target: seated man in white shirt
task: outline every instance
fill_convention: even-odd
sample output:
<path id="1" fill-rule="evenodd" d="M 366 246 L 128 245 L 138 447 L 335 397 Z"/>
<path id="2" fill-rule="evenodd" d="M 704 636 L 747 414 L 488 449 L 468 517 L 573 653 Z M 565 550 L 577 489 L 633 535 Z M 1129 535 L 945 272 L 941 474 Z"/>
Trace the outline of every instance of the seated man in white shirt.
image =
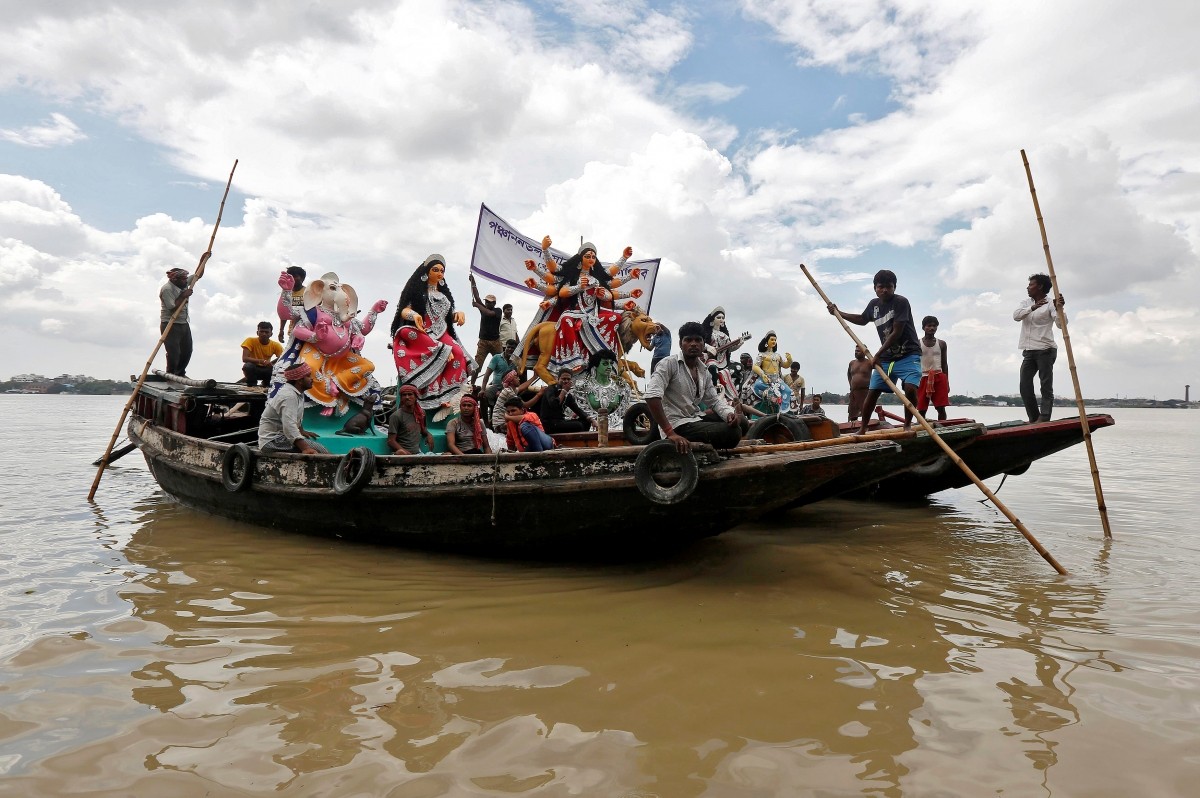
<path id="1" fill-rule="evenodd" d="M 679 352 L 662 359 L 650 378 L 644 396 L 652 416 L 665 437 L 675 443 L 678 452 L 689 452 L 691 442 L 709 443 L 716 448 L 733 448 L 741 439 L 740 414 L 717 390 L 704 363 L 704 329 L 699 322 L 687 322 L 678 330 Z"/>

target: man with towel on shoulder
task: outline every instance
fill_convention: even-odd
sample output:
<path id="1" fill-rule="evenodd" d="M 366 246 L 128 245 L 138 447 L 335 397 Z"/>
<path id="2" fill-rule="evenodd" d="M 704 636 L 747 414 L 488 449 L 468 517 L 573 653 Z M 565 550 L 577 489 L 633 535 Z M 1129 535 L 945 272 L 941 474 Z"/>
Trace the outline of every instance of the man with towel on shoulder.
<path id="1" fill-rule="evenodd" d="M 259 451 L 264 452 L 298 452 L 306 454 L 329 453 L 324 447 L 308 440 L 319 437 L 317 433 L 304 430 L 302 426 L 304 407 L 304 392 L 313 386 L 312 369 L 307 363 L 302 362 L 282 372 L 286 382 L 267 402 L 260 420 L 258 433 Z"/>

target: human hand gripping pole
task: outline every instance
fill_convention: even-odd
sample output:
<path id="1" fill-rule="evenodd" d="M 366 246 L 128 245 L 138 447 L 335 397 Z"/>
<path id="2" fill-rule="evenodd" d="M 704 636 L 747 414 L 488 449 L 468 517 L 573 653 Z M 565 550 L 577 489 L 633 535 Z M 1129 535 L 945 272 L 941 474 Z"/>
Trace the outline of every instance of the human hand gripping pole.
<path id="1" fill-rule="evenodd" d="M 1042 545 L 1022 523 L 969 468 L 949 445 L 944 442 L 934 429 L 915 408 L 904 394 L 891 380 L 876 360 L 872 365 L 888 387 L 892 390 L 923 428 L 961 470 L 1009 520 L 1033 547 L 1059 574 L 1066 575 L 1067 571 Z M 845 331 L 858 346 L 862 347 L 864 351 L 869 351 L 850 328 L 840 312 L 820 287 L 805 265 L 800 263 L 800 268 L 818 294 L 826 303 Z"/>

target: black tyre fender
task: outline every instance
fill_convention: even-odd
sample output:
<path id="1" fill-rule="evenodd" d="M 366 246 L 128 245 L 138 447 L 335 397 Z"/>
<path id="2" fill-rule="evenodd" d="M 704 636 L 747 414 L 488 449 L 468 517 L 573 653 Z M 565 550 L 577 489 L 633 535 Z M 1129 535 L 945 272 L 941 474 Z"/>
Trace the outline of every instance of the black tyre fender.
<path id="1" fill-rule="evenodd" d="M 693 453 L 682 454 L 677 451 L 673 442 L 668 440 L 660 440 L 647 445 L 638 456 L 634 470 L 635 482 L 642 495 L 655 504 L 670 505 L 683 501 L 693 493 L 699 481 L 699 468 Z M 655 467 L 661 464 L 676 464 L 680 470 L 680 478 L 678 482 L 666 488 L 656 482 L 653 475 Z"/>
<path id="2" fill-rule="evenodd" d="M 238 443 L 230 446 L 223 455 L 221 465 L 221 473 L 222 483 L 226 490 L 233 492 L 240 492 L 249 488 L 253 478 L 254 452 L 245 443 Z"/>
<path id="3" fill-rule="evenodd" d="M 806 441 L 811 440 L 812 436 L 807 424 L 800 419 L 784 414 L 775 414 L 760 418 L 752 423 L 745 437 L 753 439 L 761 439 L 771 444 Z"/>
<path id="4" fill-rule="evenodd" d="M 623 432 L 625 441 L 631 445 L 646 445 L 660 439 L 661 435 L 657 424 L 653 418 L 646 402 L 637 402 L 630 407 L 623 418 Z"/>
<path id="5" fill-rule="evenodd" d="M 340 496 L 354 495 L 359 492 L 369 483 L 375 472 L 375 454 L 370 450 L 364 447 L 355 447 L 339 459 L 333 478 L 333 492 Z"/>
<path id="6" fill-rule="evenodd" d="M 917 466 L 912 467 L 909 471 L 913 475 L 926 478 L 939 476 L 947 470 L 951 464 L 949 457 L 943 454 L 931 461 Z"/>

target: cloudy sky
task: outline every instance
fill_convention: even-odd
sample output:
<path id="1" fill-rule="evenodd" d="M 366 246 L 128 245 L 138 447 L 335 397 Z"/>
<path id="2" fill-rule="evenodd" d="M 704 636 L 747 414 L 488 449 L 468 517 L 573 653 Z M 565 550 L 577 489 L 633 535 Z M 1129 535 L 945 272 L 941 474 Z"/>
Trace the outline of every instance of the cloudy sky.
<path id="1" fill-rule="evenodd" d="M 226 176 L 241 159 L 212 259 L 193 299 L 194 376 L 239 377 L 240 340 L 272 312 L 280 268 L 302 264 L 312 277 L 333 269 L 368 302 L 395 299 L 411 270 L 431 251 L 447 255 L 452 289 L 463 305 L 477 213 L 482 201 L 530 236 L 550 234 L 563 249 L 587 237 L 608 261 L 625 245 L 664 262 L 651 311 L 673 328 L 723 304 L 734 332 L 775 329 L 814 389 L 842 391 L 852 345 L 797 268 L 805 262 L 835 302 L 858 313 L 872 295 L 870 275 L 891 267 L 917 315 L 936 314 L 949 347 L 952 392 L 1015 393 L 1019 360 L 1013 311 L 1045 259 L 1019 150 L 1030 157 L 1085 396 L 1179 397 L 1199 375 L 1200 113 L 1200 5 L 1191 3 L 1017 2 L 978 4 L 916 0 L 751 0 L 670 4 L 637 0 L 551 0 L 520 2 L 210 0 L 202 5 L 133 0 L 0 1 L 0 324 L 7 346 L 0 379 L 23 372 L 121 377 L 139 370 L 157 337 L 157 290 L 170 266 L 194 267 L 209 238 Z M 367 338 L 385 384 L 393 374 L 384 330 Z M 534 300 L 481 282 L 529 321 Z M 1069 373 L 1061 356 L 1057 393 L 1071 394 Z M 473 345 L 474 314 L 462 334 Z"/>

